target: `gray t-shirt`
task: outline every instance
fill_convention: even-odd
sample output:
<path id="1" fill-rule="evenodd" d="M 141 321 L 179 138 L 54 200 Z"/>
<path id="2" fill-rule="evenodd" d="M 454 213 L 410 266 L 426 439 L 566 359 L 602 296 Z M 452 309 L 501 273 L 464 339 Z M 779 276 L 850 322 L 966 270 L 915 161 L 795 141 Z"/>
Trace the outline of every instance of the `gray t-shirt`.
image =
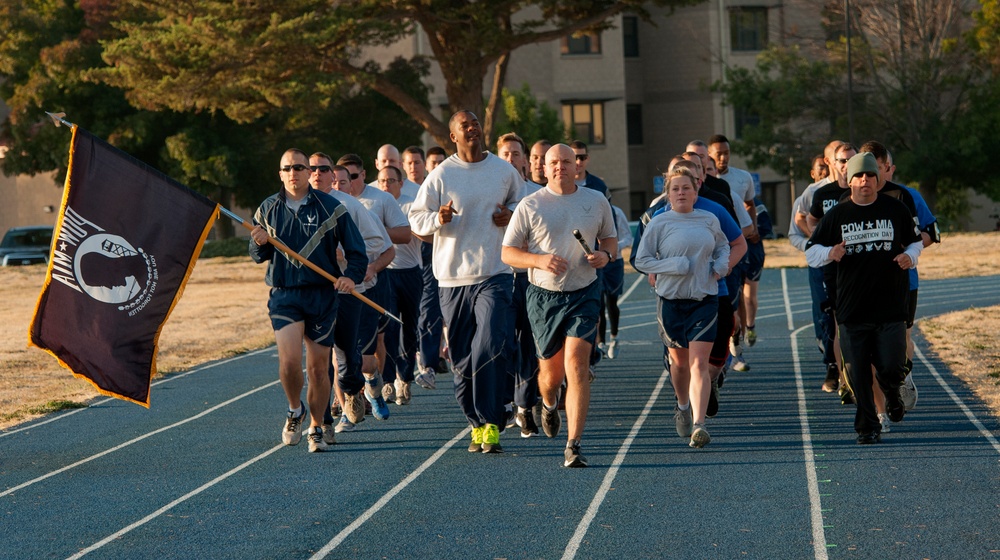
<path id="1" fill-rule="evenodd" d="M 730 249 L 728 241 L 722 231 L 718 218 L 705 210 L 695 209 L 688 213 L 681 213 L 671 210 L 654 217 L 645 229 L 637 249 L 635 267 L 645 272 L 656 274 L 656 293 L 666 299 L 678 299 L 701 300 L 710 295 L 718 295 L 718 283 L 712 273 L 723 274 L 727 272 Z"/>
<path id="2" fill-rule="evenodd" d="M 544 289 L 563 292 L 579 290 L 591 284 L 597 277 L 596 270 L 587 262 L 585 252 L 572 233 L 577 228 L 594 251 L 594 241 L 616 237 L 615 221 L 610 204 L 602 194 L 594 190 L 580 187 L 573 194 L 561 195 L 546 187 L 522 200 L 515 210 L 503 241 L 503 245 L 522 248 L 526 246 L 528 251 L 535 254 L 555 254 L 569 261 L 568 269 L 563 275 L 557 276 L 550 272 L 533 268 L 528 270 L 530 283 Z"/>

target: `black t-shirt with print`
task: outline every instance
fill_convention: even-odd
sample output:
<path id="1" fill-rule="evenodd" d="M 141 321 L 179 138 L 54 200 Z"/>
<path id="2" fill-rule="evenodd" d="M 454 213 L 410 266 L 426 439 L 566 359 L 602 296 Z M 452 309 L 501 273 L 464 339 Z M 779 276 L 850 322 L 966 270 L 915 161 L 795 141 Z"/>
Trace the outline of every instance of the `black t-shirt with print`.
<path id="1" fill-rule="evenodd" d="M 904 251 L 907 246 L 920 240 L 920 235 L 906 206 L 898 200 L 888 196 L 878 195 L 873 203 L 863 206 L 848 200 L 829 209 L 813 233 L 807 247 L 816 244 L 831 247 L 846 241 L 847 252 L 836 266 L 837 276 L 837 323 L 882 323 L 906 320 L 909 290 L 908 271 L 901 268 L 893 259 Z"/>

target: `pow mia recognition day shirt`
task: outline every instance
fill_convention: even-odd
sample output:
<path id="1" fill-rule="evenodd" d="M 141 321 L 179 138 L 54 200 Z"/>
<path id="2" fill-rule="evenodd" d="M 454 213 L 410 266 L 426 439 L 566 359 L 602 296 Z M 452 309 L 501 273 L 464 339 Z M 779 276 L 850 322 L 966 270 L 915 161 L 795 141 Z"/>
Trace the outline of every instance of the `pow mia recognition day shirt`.
<path id="1" fill-rule="evenodd" d="M 816 257 L 821 253 L 826 254 L 822 247 L 832 247 L 842 242 L 846 243 L 846 255 L 836 264 L 837 278 L 837 319 L 839 323 L 879 323 L 903 321 L 907 318 L 908 271 L 901 268 L 893 259 L 904 251 L 909 245 L 920 241 L 920 235 L 906 206 L 895 199 L 880 195 L 870 204 L 861 206 L 849 199 L 830 208 L 818 225 L 807 245 L 807 259 L 811 266 L 824 259 Z"/>

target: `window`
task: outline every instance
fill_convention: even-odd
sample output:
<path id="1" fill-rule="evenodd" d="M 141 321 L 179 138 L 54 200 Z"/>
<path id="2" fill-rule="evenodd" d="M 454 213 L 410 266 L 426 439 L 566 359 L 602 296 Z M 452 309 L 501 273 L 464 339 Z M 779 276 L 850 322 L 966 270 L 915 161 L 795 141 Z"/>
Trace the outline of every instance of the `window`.
<path id="1" fill-rule="evenodd" d="M 601 48 L 600 35 L 593 32 L 581 32 L 563 38 L 561 45 L 561 53 L 564 55 L 589 55 L 601 53 Z"/>
<path id="2" fill-rule="evenodd" d="M 634 58 L 639 56 L 638 21 L 638 17 L 634 16 L 624 16 L 622 19 L 623 45 L 623 53 L 625 58 Z"/>
<path id="3" fill-rule="evenodd" d="M 764 7 L 738 7 L 730 9 L 731 50 L 736 51 L 757 51 L 764 50 L 768 42 L 768 9 Z"/>
<path id="4" fill-rule="evenodd" d="M 563 111 L 563 120 L 567 128 L 567 135 L 571 138 L 578 139 L 588 144 L 594 144 L 601 145 L 605 143 L 603 119 L 603 102 L 576 101 L 578 102 L 564 102 L 562 107 Z"/>
<path id="5" fill-rule="evenodd" d="M 750 126 L 754 127 L 760 125 L 761 119 L 759 114 L 750 111 L 744 108 L 739 107 L 735 107 L 734 112 L 735 138 L 742 138 L 745 127 Z"/>
<path id="6" fill-rule="evenodd" d="M 626 108 L 627 114 L 627 137 L 629 145 L 643 145 L 642 113 L 642 104 L 628 104 Z"/>

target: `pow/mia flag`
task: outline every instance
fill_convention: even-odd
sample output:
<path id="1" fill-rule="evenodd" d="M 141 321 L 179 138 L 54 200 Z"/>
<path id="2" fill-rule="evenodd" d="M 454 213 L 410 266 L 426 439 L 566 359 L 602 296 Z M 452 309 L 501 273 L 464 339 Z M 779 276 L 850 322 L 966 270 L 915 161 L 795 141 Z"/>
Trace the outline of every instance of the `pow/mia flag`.
<path id="1" fill-rule="evenodd" d="M 49 352 L 76 376 L 88 380 L 102 394 L 128 400 L 149 408 L 150 381 L 155 372 L 159 333 L 182 292 L 216 216 L 218 205 L 74 125 L 65 187 L 45 281 L 29 332 L 29 343 Z"/>

